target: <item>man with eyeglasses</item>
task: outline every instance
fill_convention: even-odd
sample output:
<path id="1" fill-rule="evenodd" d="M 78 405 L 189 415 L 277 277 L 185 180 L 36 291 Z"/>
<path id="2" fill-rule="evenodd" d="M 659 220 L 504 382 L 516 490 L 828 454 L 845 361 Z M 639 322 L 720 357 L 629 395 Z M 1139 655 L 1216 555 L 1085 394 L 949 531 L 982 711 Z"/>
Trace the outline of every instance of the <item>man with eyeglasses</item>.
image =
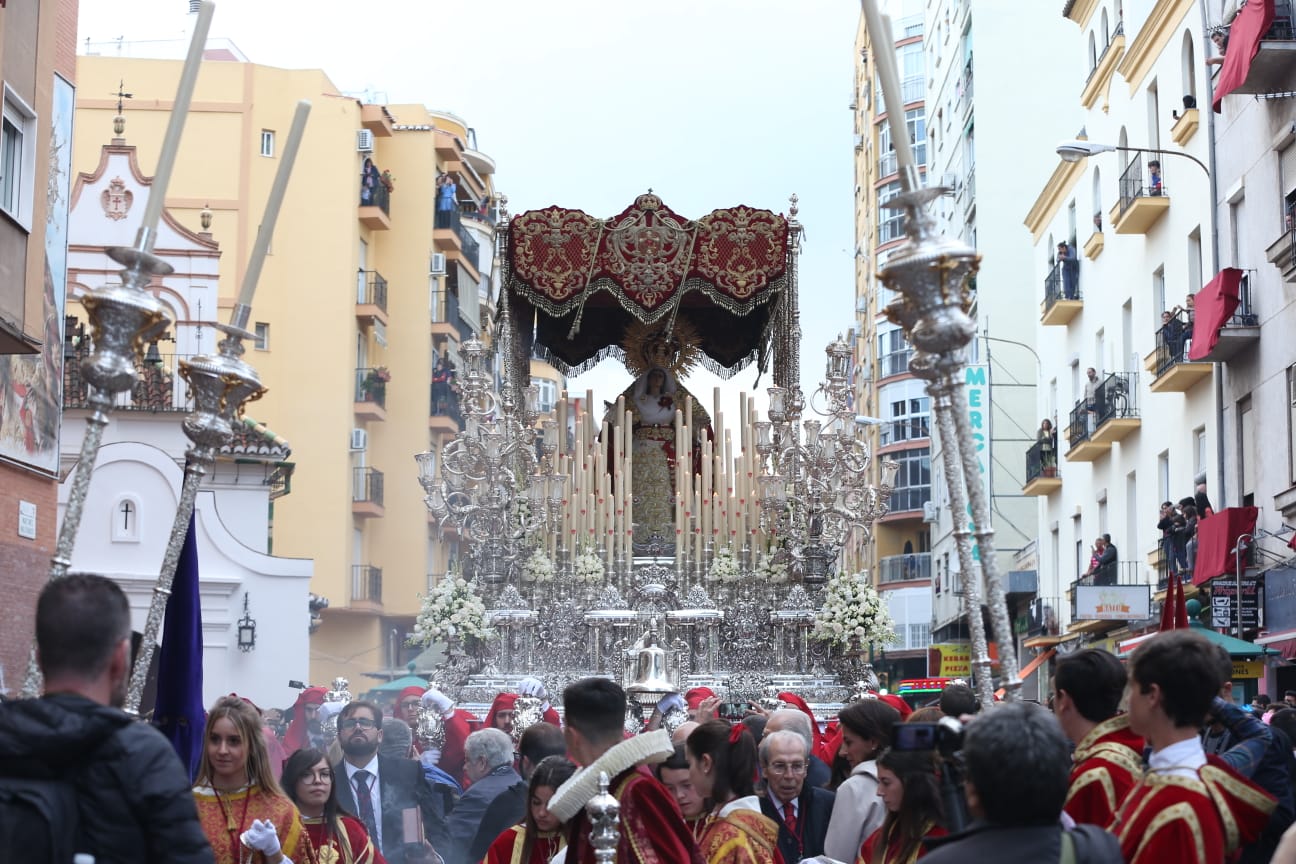
<path id="1" fill-rule="evenodd" d="M 784 861 L 793 862 L 823 854 L 825 838 L 835 798 L 834 793 L 825 789 L 806 785 L 806 779 L 810 753 L 804 738 L 795 731 L 784 730 L 767 733 L 758 745 L 762 776 L 765 780 L 765 793 L 761 799 L 762 812 L 779 826 L 778 845 Z"/>
<path id="2" fill-rule="evenodd" d="M 442 799 L 425 778 L 418 761 L 378 755 L 378 748 L 383 738 L 381 709 L 368 701 L 353 701 L 344 707 L 338 717 L 338 740 L 343 752 L 343 761 L 334 767 L 339 802 L 346 811 L 356 814 L 365 825 L 371 838 L 390 864 L 412 863 L 428 846 L 419 846 L 425 838 L 434 849 L 447 847 L 446 828 L 447 822 Z M 405 836 L 405 812 L 417 809 L 422 823 L 424 838 Z"/>

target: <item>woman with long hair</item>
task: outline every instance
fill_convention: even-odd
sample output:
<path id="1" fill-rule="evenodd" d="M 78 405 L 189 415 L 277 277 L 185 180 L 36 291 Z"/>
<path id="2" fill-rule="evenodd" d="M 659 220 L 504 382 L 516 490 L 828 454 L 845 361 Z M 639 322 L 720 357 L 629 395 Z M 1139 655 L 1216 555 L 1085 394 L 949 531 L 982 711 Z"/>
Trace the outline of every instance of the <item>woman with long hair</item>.
<path id="1" fill-rule="evenodd" d="M 711 808 L 698 846 L 708 864 L 784 864 L 777 845 L 778 827 L 774 821 L 763 815 L 753 784 L 757 762 L 757 747 L 747 727 L 739 722 L 731 727 L 722 720 L 709 720 L 689 734 L 686 745 L 691 780 L 695 790 L 707 800 Z"/>
<path id="2" fill-rule="evenodd" d="M 937 775 L 938 766 L 931 751 L 907 752 L 887 749 L 877 758 L 879 793 L 887 812 L 882 826 L 870 835 L 861 849 L 857 864 L 912 864 L 926 852 L 922 842 L 925 837 L 944 836 L 947 832 L 943 825 L 943 812 Z"/>
<path id="3" fill-rule="evenodd" d="M 332 766 L 323 752 L 314 748 L 296 751 L 286 762 L 281 779 L 281 786 L 300 812 L 305 828 L 304 857 L 298 864 L 386 864 L 385 859 L 373 844 L 363 824 L 341 808 L 338 801 Z"/>
<path id="4" fill-rule="evenodd" d="M 285 857 L 296 861 L 304 832 L 297 808 L 281 790 L 271 766 L 261 728 L 261 716 L 249 702 L 235 695 L 220 697 L 208 713 L 204 734 L 204 747 L 193 792 L 201 824 L 214 853 L 216 864 L 279 864 Z"/>
<path id="5" fill-rule="evenodd" d="M 900 713 L 893 707 L 877 698 L 865 698 L 846 706 L 839 714 L 841 740 L 840 755 L 846 759 L 851 769 L 850 776 L 838 788 L 824 843 L 824 855 L 842 861 L 852 861 L 857 858 L 863 841 L 881 825 L 885 816 L 885 808 L 877 794 L 878 786 L 876 758 L 890 744 L 892 726 L 901 720 Z"/>
<path id="6" fill-rule="evenodd" d="M 492 843 L 485 858 L 485 864 L 547 864 L 556 853 L 566 845 L 562 822 L 546 808 L 556 790 L 575 773 L 576 765 L 561 756 L 549 756 L 539 762 L 529 781 L 528 804 L 524 821 L 503 831 Z"/>

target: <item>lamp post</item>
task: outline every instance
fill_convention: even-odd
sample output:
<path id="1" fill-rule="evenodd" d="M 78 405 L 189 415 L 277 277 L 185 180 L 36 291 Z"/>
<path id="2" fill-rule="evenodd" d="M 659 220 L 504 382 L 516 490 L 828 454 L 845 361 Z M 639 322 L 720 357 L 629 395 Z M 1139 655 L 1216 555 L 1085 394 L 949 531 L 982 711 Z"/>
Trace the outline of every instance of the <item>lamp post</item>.
<path id="1" fill-rule="evenodd" d="M 1056 151 L 1063 161 L 1070 163 L 1074 163 L 1096 154 L 1115 151 L 1126 152 L 1148 153 L 1186 158 L 1197 164 L 1209 178 L 1210 172 L 1206 165 L 1194 156 L 1184 152 L 1167 150 L 1156 148 L 1144 148 L 1096 143 L 1081 139 L 1066 141 L 1056 147 Z"/>

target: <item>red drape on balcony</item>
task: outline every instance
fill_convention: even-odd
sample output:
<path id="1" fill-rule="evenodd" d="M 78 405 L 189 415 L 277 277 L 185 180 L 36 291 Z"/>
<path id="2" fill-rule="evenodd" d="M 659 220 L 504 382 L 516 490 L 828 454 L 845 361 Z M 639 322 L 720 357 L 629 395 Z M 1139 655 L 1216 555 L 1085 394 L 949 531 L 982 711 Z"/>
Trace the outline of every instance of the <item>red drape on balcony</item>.
<path id="1" fill-rule="evenodd" d="M 1246 0 L 1245 4 L 1235 17 L 1229 29 L 1228 42 L 1220 72 L 1215 84 L 1213 108 L 1216 113 L 1220 112 L 1223 98 L 1245 82 L 1252 62 L 1258 50 L 1261 39 L 1271 25 L 1275 16 L 1275 0 Z"/>
<path id="2" fill-rule="evenodd" d="M 1218 343 L 1220 330 L 1236 311 L 1240 302 L 1240 286 L 1243 270 L 1236 268 L 1224 268 L 1195 297 L 1193 333 L 1189 353 L 1189 360 L 1200 360 L 1206 357 Z"/>
<path id="3" fill-rule="evenodd" d="M 1201 585 L 1217 576 L 1236 574 L 1236 557 L 1234 552 L 1239 536 L 1254 533 L 1259 511 L 1254 507 L 1235 507 L 1221 510 L 1210 517 L 1199 521 L 1197 529 L 1197 551 L 1192 584 Z"/>

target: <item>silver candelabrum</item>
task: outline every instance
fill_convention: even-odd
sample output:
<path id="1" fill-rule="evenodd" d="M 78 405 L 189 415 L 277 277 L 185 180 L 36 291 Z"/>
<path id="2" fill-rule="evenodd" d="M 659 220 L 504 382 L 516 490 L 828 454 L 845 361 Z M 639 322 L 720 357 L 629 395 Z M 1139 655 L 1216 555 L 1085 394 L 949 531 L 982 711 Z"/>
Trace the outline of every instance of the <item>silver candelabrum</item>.
<path id="1" fill-rule="evenodd" d="M 194 400 L 194 409 L 182 422 L 183 431 L 192 443 L 186 452 L 186 462 L 180 498 L 158 579 L 155 583 L 138 656 L 133 667 L 124 708 L 128 713 L 137 714 L 147 681 L 149 669 L 201 483 L 222 447 L 233 437 L 233 422 L 242 415 L 246 403 L 260 398 L 266 392 L 255 370 L 242 359 L 244 340 L 255 336 L 243 328 L 248 319 L 248 306 L 236 306 L 232 325 L 214 324 L 227 337 L 219 343 L 219 353 L 213 356 L 198 356 L 179 363 L 179 372 L 187 383 Z"/>
<path id="2" fill-rule="evenodd" d="M 87 401 L 91 411 L 72 479 L 49 575 L 51 581 L 67 575 L 103 434 L 116 397 L 134 386 L 145 345 L 171 324 L 160 301 L 146 287 L 157 277 L 171 274 L 173 268 L 151 252 L 156 237 L 148 228 L 138 230 L 134 247 L 111 247 L 106 254 L 121 266 L 121 284 L 101 286 L 86 293 L 81 300 L 91 327 L 91 352 L 82 362 L 82 376 L 90 385 Z M 32 643 L 22 695 L 30 699 L 40 694 L 43 684 Z"/>
<path id="3" fill-rule="evenodd" d="M 799 388 L 769 387 L 769 420 L 755 423 L 756 447 L 760 462 L 758 482 L 762 529 L 784 539 L 786 560 L 807 584 L 823 583 L 835 570 L 836 560 L 852 531 L 861 531 L 865 543 L 871 536 L 871 523 L 888 512 L 889 500 L 899 466 L 894 461 L 882 460 L 879 484 L 872 484 L 870 451 L 850 408 L 849 374 L 852 350 L 840 337 L 827 346 L 826 377 L 807 405 Z M 801 419 L 806 408 L 827 420 Z M 823 399 L 823 408 L 815 407 L 816 397 Z"/>
<path id="4" fill-rule="evenodd" d="M 619 827 L 619 803 L 615 797 L 608 792 L 609 778 L 606 772 L 601 771 L 599 775 L 599 791 L 586 805 L 586 810 L 591 826 L 589 841 L 594 851 L 594 860 L 600 864 L 612 864 L 616 859 L 616 853 L 620 838 Z"/>
<path id="5" fill-rule="evenodd" d="M 546 508 L 524 512 L 515 505 L 520 499 L 537 503 L 527 490 L 546 489 L 532 480 L 540 464 L 536 454 L 536 387 L 525 389 L 522 405 L 507 380 L 498 395 L 493 390 L 488 364 L 489 352 L 479 340 L 469 339 L 460 350 L 466 367 L 460 381 L 464 428 L 443 448 L 438 467 L 436 453 L 429 451 L 416 455 L 427 508 L 441 524 L 451 523 L 467 543 L 466 557 L 473 575 L 483 583 L 498 584 L 518 565 L 526 536 L 540 529 L 549 520 Z M 560 506 L 565 496 L 565 478 L 554 477 L 548 499 Z"/>
<path id="6" fill-rule="evenodd" d="M 910 372 L 927 381 L 940 436 L 958 559 L 963 573 L 967 610 L 977 684 L 983 704 L 990 704 L 993 694 L 987 638 L 981 618 L 980 574 L 984 582 L 991 623 L 1000 641 L 1001 672 L 1008 699 L 1015 699 L 1021 686 L 1004 591 L 999 572 L 987 489 L 979 479 L 977 446 L 965 404 L 966 347 L 975 335 L 975 323 L 969 314 L 972 298 L 967 278 L 979 267 L 980 256 L 968 245 L 938 235 L 925 205 L 945 191 L 938 188 L 910 188 L 885 205 L 906 210 L 906 241 L 891 254 L 877 276 L 900 297 L 885 309 L 888 318 L 902 327 L 917 350 L 910 361 Z M 972 525 L 966 524 L 969 502 Z M 973 554 L 973 537 L 980 554 Z"/>

